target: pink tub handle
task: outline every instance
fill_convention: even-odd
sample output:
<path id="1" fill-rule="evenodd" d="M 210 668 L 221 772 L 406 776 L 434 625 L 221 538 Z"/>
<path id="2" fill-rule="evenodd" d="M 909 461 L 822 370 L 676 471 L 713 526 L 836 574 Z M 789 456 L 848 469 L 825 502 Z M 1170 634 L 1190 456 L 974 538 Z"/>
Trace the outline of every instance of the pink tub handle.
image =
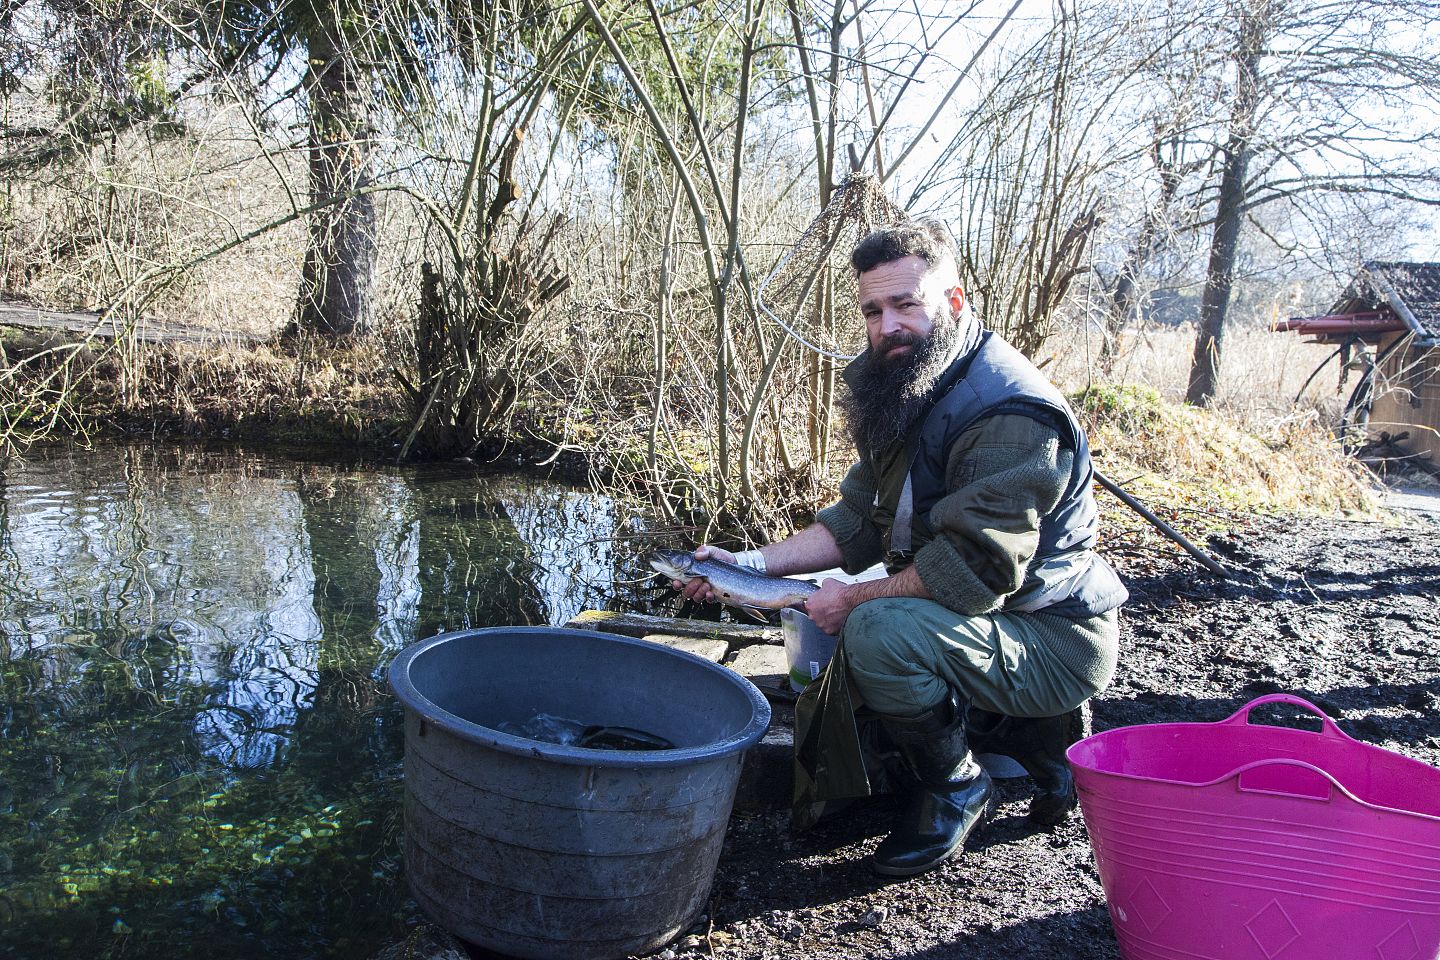
<path id="1" fill-rule="evenodd" d="M 1311 712 L 1321 720 L 1322 726 L 1319 736 L 1338 738 L 1352 742 L 1358 742 L 1347 734 L 1325 713 L 1319 707 L 1300 697 L 1282 693 L 1274 693 L 1259 697 L 1246 704 L 1225 720 L 1219 721 L 1218 724 L 1230 724 L 1243 725 L 1248 724 L 1251 711 L 1257 707 L 1270 703 L 1283 702 Z"/>
<path id="2" fill-rule="evenodd" d="M 1286 758 L 1270 758 L 1251 762 L 1234 770 L 1225 779 L 1234 778 L 1238 791 L 1328 801 L 1337 793 L 1355 799 L 1336 779 L 1323 769 L 1304 761 Z M 1297 771 L 1302 772 L 1298 780 L 1294 775 Z"/>

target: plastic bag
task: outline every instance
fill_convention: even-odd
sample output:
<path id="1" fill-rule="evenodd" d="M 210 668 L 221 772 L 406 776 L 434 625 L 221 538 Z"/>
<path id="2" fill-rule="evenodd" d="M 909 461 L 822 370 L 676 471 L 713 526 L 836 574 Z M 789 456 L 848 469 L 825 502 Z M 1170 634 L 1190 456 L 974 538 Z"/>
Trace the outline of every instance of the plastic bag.
<path id="1" fill-rule="evenodd" d="M 818 679 L 808 685 L 798 698 L 795 711 L 794 791 L 792 805 L 792 822 L 796 829 L 805 829 L 813 825 L 825 811 L 828 802 L 870 796 L 871 788 L 853 706 L 856 698 L 850 688 L 847 657 L 842 639 L 830 663 Z"/>

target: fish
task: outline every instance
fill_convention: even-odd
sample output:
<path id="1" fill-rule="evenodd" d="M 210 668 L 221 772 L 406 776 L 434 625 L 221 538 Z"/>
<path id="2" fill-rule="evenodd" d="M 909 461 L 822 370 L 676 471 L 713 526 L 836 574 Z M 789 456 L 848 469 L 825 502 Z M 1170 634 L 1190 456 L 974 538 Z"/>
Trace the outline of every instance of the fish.
<path id="1" fill-rule="evenodd" d="M 688 583 L 691 579 L 704 578 L 717 598 L 724 604 L 737 608 L 760 622 L 767 622 L 763 611 L 775 611 L 786 607 L 799 606 L 821 588 L 814 581 L 766 575 L 750 568 L 714 559 L 697 560 L 692 553 L 674 549 L 659 549 L 652 552 L 648 562 L 654 570 L 670 579 Z"/>

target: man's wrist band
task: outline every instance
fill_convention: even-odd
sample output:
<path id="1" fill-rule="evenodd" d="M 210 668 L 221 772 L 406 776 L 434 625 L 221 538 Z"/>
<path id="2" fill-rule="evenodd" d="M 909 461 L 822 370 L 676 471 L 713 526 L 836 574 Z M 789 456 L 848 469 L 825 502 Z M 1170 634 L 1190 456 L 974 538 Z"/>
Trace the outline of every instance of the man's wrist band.
<path id="1" fill-rule="evenodd" d="M 762 574 L 767 572 L 765 557 L 759 549 L 740 551 L 735 554 L 735 562 L 739 565 L 751 568 Z"/>

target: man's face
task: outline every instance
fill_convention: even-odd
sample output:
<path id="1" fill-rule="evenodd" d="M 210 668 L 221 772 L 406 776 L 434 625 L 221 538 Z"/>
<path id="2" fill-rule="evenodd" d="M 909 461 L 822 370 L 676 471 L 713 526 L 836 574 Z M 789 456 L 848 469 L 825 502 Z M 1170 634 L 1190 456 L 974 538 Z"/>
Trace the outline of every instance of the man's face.
<path id="1" fill-rule="evenodd" d="M 945 272 L 931 269 L 925 260 L 918 256 L 909 257 L 879 265 L 859 275 L 857 281 L 859 306 L 866 323 L 867 337 L 872 353 L 871 362 L 883 370 L 899 369 L 934 332 L 937 324 L 957 321 L 964 301 L 957 285 L 947 286 Z"/>

